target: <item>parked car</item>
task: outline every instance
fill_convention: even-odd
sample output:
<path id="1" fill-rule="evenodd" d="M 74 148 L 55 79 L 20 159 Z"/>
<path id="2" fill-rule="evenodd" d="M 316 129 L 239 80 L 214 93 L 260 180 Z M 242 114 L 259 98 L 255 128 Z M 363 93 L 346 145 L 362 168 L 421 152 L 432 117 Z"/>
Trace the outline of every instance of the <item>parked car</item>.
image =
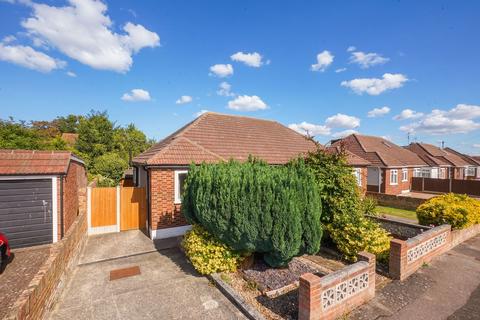
<path id="1" fill-rule="evenodd" d="M 2 233 L 0 233 L 0 266 L 2 266 L 7 263 L 10 256 L 10 249 L 7 237 Z"/>

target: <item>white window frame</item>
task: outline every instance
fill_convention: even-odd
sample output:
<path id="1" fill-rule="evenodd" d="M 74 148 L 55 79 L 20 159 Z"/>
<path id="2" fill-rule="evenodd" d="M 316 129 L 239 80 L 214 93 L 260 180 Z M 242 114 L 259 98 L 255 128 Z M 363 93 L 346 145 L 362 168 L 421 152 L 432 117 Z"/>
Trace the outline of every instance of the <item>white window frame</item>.
<path id="1" fill-rule="evenodd" d="M 469 167 L 465 167 L 465 177 L 474 177 L 475 175 L 475 167 L 471 166 L 467 166 Z"/>
<path id="2" fill-rule="evenodd" d="M 362 169 L 360 168 L 354 168 L 354 169 L 353 173 L 356 179 L 357 183 L 357 185 L 361 187 L 362 185 Z"/>
<path id="3" fill-rule="evenodd" d="M 391 169 L 390 172 L 390 185 L 398 185 L 398 170 L 396 169 Z M 394 183 L 393 179 L 394 175 L 396 180 Z"/>
<path id="4" fill-rule="evenodd" d="M 181 196 L 179 188 L 180 184 L 179 183 L 179 175 L 182 174 L 187 174 L 188 172 L 188 170 L 175 170 L 174 185 L 174 203 L 177 204 L 181 204 Z"/>
<path id="5" fill-rule="evenodd" d="M 440 168 L 439 169 L 439 178 L 441 179 L 445 179 L 446 177 L 446 168 L 442 167 Z"/>
<path id="6" fill-rule="evenodd" d="M 406 168 L 402 168 L 402 182 L 408 182 L 408 169 Z"/>

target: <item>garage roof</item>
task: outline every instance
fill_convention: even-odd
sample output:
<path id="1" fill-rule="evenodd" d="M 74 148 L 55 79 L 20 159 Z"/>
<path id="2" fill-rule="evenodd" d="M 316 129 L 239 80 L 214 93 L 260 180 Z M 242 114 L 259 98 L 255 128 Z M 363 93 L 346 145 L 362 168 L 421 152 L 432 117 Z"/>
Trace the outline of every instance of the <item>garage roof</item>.
<path id="1" fill-rule="evenodd" d="M 0 150 L 0 175 L 43 175 L 66 174 L 71 160 L 79 163 L 84 164 L 82 160 L 69 151 L 50 151 L 28 150 L 4 150 Z"/>

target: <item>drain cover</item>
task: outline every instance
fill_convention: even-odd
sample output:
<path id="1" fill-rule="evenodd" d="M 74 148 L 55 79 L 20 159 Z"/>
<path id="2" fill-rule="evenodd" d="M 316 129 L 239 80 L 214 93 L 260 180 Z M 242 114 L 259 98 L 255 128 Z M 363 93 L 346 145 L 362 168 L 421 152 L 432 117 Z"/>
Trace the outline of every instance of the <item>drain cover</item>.
<path id="1" fill-rule="evenodd" d="M 125 268 L 119 269 L 117 269 L 110 271 L 110 281 L 124 278 L 133 276 L 141 274 L 139 266 L 134 266 L 132 267 Z"/>

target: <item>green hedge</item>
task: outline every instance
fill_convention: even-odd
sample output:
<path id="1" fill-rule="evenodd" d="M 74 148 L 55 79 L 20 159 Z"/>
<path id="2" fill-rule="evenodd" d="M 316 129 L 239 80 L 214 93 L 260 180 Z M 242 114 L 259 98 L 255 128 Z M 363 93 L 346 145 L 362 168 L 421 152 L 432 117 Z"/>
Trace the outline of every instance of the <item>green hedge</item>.
<path id="1" fill-rule="evenodd" d="M 427 225 L 433 225 L 450 224 L 453 229 L 461 229 L 476 224 L 480 223 L 480 201 L 469 197 L 466 195 L 460 195 L 451 193 L 431 198 L 418 207 L 416 211 L 420 224 Z"/>
<path id="2" fill-rule="evenodd" d="M 252 159 L 245 163 L 231 161 L 227 163 L 191 166 L 186 180 L 182 204 L 182 212 L 190 224 L 200 224 L 215 237 L 236 251 L 264 253 L 264 260 L 272 266 L 281 266 L 287 264 L 294 256 L 304 253 L 314 254 L 319 250 L 322 231 L 320 222 L 321 208 L 320 190 L 314 176 L 301 160 L 295 161 L 286 166 L 270 166 L 258 160 Z"/>

